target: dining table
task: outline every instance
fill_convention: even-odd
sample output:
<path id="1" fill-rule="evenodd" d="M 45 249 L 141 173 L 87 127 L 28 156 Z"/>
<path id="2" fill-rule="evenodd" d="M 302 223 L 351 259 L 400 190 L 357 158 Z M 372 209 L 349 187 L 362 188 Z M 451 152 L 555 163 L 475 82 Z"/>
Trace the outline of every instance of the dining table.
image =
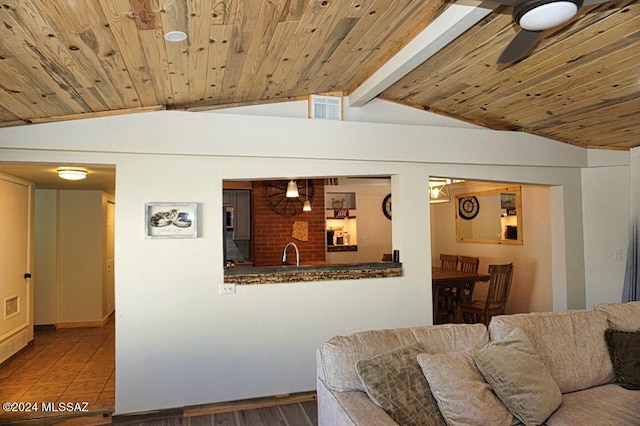
<path id="1" fill-rule="evenodd" d="M 459 303 L 464 290 L 464 284 L 467 282 L 474 282 L 481 281 L 485 282 L 490 279 L 490 275 L 485 273 L 458 271 L 460 270 L 449 270 L 436 267 L 432 267 L 432 290 L 433 324 L 437 324 L 439 316 L 438 296 L 440 289 L 451 288 L 456 288 L 457 302 Z"/>

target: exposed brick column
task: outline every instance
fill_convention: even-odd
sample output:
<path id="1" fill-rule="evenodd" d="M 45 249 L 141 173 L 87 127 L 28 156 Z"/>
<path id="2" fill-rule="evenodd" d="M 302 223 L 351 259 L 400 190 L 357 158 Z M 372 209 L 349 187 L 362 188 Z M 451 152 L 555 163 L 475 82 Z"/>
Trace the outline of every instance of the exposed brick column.
<path id="1" fill-rule="evenodd" d="M 265 266 L 280 265 L 281 263 L 283 249 L 287 243 L 293 242 L 299 247 L 301 264 L 307 262 L 325 261 L 326 234 L 324 200 L 324 179 L 312 179 L 315 189 L 311 212 L 303 212 L 295 216 L 283 216 L 273 211 L 266 200 L 266 187 L 270 181 L 252 181 L 251 202 L 252 215 L 251 222 L 251 242 L 250 253 L 255 266 Z M 308 221 L 308 227 L 309 241 L 303 241 L 292 239 L 293 223 L 297 221 Z M 289 254 L 289 259 L 295 261 L 295 256 L 291 248 Z"/>

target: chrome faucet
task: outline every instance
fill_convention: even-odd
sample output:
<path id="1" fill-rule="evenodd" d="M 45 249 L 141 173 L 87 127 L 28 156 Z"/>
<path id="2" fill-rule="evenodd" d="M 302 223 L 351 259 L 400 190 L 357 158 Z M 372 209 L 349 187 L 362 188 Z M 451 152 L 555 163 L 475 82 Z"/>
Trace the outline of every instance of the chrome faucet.
<path id="1" fill-rule="evenodd" d="M 296 266 L 299 266 L 299 250 L 297 246 L 294 242 L 289 242 L 284 248 L 283 252 L 282 261 L 283 265 L 287 260 L 287 249 L 291 246 L 294 248 L 296 256 Z"/>

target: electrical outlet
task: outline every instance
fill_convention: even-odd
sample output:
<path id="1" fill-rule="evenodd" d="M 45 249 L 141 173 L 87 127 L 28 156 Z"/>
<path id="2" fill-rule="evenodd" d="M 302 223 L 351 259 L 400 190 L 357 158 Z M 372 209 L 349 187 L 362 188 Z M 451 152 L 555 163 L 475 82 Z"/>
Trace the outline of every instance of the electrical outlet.
<path id="1" fill-rule="evenodd" d="M 219 290 L 219 294 L 223 295 L 234 294 L 236 293 L 235 284 L 231 283 L 222 283 L 224 284 L 220 284 Z"/>

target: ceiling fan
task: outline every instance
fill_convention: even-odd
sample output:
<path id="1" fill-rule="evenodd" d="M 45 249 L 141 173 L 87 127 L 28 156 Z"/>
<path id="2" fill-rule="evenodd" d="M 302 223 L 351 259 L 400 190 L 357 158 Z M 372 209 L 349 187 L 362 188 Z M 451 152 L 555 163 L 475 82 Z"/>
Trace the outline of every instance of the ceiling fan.
<path id="1" fill-rule="evenodd" d="M 513 20 L 522 28 L 501 54 L 498 60 L 498 64 L 508 64 L 526 58 L 542 37 L 544 31 L 568 21 L 575 16 L 581 7 L 607 2 L 611 0 L 488 0 L 489 2 L 513 6 Z"/>

